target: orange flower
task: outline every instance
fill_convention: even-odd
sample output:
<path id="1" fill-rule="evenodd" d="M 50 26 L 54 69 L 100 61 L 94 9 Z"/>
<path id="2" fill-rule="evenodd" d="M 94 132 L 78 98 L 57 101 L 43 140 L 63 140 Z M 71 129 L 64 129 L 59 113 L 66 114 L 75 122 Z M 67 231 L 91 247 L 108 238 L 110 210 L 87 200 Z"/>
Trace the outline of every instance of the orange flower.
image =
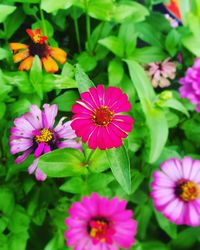
<path id="1" fill-rule="evenodd" d="M 26 71 L 30 70 L 31 67 L 34 59 L 34 56 L 38 55 L 45 70 L 49 73 L 53 73 L 57 72 L 59 68 L 57 62 L 55 61 L 57 61 L 62 64 L 64 64 L 66 60 L 67 55 L 65 51 L 59 48 L 55 48 L 51 47 L 47 44 L 47 37 L 42 35 L 40 29 L 32 30 L 27 28 L 26 32 L 27 32 L 31 39 L 30 44 L 28 45 L 20 43 L 10 43 L 10 47 L 14 54 L 13 57 L 13 61 L 16 63 L 21 62 L 19 66 L 19 70 L 21 71 L 26 70 Z"/>

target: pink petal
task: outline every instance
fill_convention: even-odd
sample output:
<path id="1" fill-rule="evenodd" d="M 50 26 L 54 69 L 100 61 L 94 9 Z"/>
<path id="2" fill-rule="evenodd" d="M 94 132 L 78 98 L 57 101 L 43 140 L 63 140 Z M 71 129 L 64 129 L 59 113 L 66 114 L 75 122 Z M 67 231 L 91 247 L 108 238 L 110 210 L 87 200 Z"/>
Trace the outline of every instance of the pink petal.
<path id="1" fill-rule="evenodd" d="M 44 116 L 43 114 L 43 119 L 44 127 L 47 128 L 52 128 L 54 124 L 55 120 L 55 118 L 57 115 L 58 110 L 57 105 L 53 104 L 55 105 L 44 104 L 43 106 L 44 110 L 43 112 Z"/>
<path id="2" fill-rule="evenodd" d="M 46 174 L 42 172 L 38 167 L 35 172 L 35 176 L 38 182 L 39 181 L 43 181 L 47 178 Z"/>
<path id="3" fill-rule="evenodd" d="M 22 155 L 18 156 L 15 160 L 16 164 L 19 164 L 25 160 L 30 154 L 33 150 L 31 149 L 33 148 L 26 150 Z"/>
<path id="4" fill-rule="evenodd" d="M 37 168 L 38 160 L 40 159 L 35 159 L 31 165 L 29 166 L 28 170 L 29 174 L 32 174 L 35 170 Z"/>
<path id="5" fill-rule="evenodd" d="M 45 142 L 40 142 L 42 143 L 39 143 L 37 148 L 34 153 L 34 157 L 37 158 L 42 154 L 45 146 Z"/>

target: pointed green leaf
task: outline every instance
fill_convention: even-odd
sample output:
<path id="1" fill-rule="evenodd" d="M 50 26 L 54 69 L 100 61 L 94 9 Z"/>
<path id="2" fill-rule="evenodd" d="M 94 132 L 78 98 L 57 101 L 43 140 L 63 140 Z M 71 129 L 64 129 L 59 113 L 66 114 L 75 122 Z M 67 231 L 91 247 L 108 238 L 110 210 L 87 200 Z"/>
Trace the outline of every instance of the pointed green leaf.
<path id="1" fill-rule="evenodd" d="M 95 87 L 94 83 L 91 81 L 87 75 L 83 70 L 79 64 L 77 64 L 76 67 L 75 73 L 75 77 L 79 91 L 80 93 L 88 91 L 89 88 L 91 87 Z"/>
<path id="2" fill-rule="evenodd" d="M 62 148 L 64 149 L 59 149 L 49 153 L 42 155 L 39 160 L 38 165 L 39 169 L 41 169 L 47 176 L 52 177 L 63 177 L 70 176 L 79 175 L 83 174 L 87 172 L 87 170 L 83 163 L 84 161 L 84 155 L 78 150 L 77 150 L 70 148 Z"/>
<path id="3" fill-rule="evenodd" d="M 126 193 L 130 194 L 131 192 L 131 183 L 130 166 L 130 162 L 128 154 L 124 146 L 120 146 L 122 147 L 106 150 L 108 160 L 110 163 L 110 167 L 115 178 L 119 183 Z"/>

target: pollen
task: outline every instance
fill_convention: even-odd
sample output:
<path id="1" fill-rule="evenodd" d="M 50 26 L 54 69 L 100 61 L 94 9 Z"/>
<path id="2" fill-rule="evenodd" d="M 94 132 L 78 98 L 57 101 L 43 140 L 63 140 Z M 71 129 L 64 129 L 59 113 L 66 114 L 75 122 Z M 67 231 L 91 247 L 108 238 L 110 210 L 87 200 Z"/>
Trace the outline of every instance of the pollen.
<path id="1" fill-rule="evenodd" d="M 100 220 L 96 221 L 92 221 L 90 226 L 91 226 L 90 232 L 90 236 L 101 242 L 105 242 L 106 241 L 106 237 L 108 226 L 109 225 L 105 222 Z"/>
<path id="2" fill-rule="evenodd" d="M 46 129 L 42 129 L 40 132 L 40 135 L 36 135 L 35 138 L 36 142 L 39 143 L 43 142 L 47 143 L 51 141 L 53 138 L 53 133 L 49 130 L 45 128 Z"/>
<path id="3" fill-rule="evenodd" d="M 40 43 L 42 39 L 41 40 L 41 35 L 39 34 L 35 34 L 32 38 L 35 44 L 36 43 Z"/>
<path id="4" fill-rule="evenodd" d="M 95 110 L 93 114 L 92 118 L 95 124 L 99 126 L 106 126 L 112 121 L 114 116 L 114 112 L 113 112 L 106 106 L 101 106 L 101 107 Z"/>
<path id="5" fill-rule="evenodd" d="M 178 197 L 185 202 L 190 202 L 188 201 L 196 200 L 200 195 L 200 191 L 199 186 L 195 183 L 191 181 L 183 180 L 181 180 L 176 187 L 176 192 L 175 192 Z"/>

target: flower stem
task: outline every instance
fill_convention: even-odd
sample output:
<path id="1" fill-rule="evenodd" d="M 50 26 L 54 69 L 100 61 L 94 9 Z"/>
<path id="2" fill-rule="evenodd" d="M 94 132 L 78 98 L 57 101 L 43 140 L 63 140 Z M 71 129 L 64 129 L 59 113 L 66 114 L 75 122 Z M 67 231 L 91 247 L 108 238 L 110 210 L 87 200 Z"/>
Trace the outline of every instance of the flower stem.
<path id="1" fill-rule="evenodd" d="M 90 37 L 90 18 L 87 12 L 86 15 L 86 27 L 87 35 L 87 39 L 91 38 Z"/>
<path id="2" fill-rule="evenodd" d="M 74 18 L 74 24 L 75 28 L 76 38 L 78 46 L 79 54 L 81 51 L 80 36 L 78 24 L 78 19 Z"/>
<path id="3" fill-rule="evenodd" d="M 86 160 L 86 161 L 88 164 L 90 160 L 93 155 L 96 151 L 97 150 L 91 150 L 90 154 L 89 155 Z"/>
<path id="4" fill-rule="evenodd" d="M 45 24 L 45 20 L 43 12 L 43 11 L 40 7 L 40 13 L 42 24 L 43 33 L 46 37 L 47 33 L 46 26 Z"/>

